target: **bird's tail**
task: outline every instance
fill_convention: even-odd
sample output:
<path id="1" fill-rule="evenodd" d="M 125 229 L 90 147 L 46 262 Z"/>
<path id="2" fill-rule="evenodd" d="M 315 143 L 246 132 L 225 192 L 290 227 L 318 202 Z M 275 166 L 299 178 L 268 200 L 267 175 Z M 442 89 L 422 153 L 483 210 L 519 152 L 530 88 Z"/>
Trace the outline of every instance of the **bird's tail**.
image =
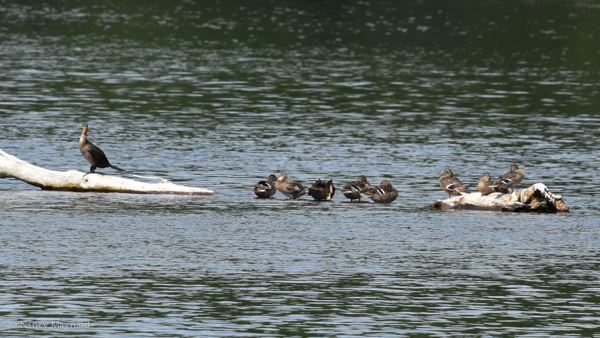
<path id="1" fill-rule="evenodd" d="M 331 178 L 328 182 L 329 184 L 329 190 L 328 199 L 330 199 L 331 200 L 335 194 L 335 190 L 336 190 L 333 184 L 333 182 Z"/>
<path id="2" fill-rule="evenodd" d="M 127 171 L 125 170 L 113 165 L 110 165 L 110 167 L 116 170 L 121 171 Z"/>

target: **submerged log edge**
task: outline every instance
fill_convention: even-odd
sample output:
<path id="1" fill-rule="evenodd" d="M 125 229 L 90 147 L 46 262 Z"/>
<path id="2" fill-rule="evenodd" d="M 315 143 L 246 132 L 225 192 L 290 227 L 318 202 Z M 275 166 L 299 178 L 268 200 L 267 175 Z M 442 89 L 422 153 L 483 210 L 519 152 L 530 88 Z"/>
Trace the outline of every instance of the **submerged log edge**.
<path id="1" fill-rule="evenodd" d="M 508 194 L 498 193 L 492 193 L 488 195 L 483 195 L 479 192 L 475 193 L 466 194 L 444 200 L 438 200 L 430 206 L 434 208 L 444 210 L 479 210 L 498 211 L 521 212 L 547 213 L 568 212 L 569 209 L 564 202 L 562 196 L 550 193 L 545 185 L 541 183 L 537 183 L 528 188 Z"/>
<path id="2" fill-rule="evenodd" d="M 14 156 L 6 153 L 0 149 L 0 178 L 11 177 L 22 181 L 45 190 L 51 190 L 81 192 L 108 192 L 125 193 L 148 194 L 170 194 L 193 195 L 212 195 L 217 193 L 212 190 L 185 186 L 174 184 L 166 180 L 160 179 L 160 183 L 149 183 L 141 182 L 130 179 L 106 175 L 91 173 L 85 173 L 73 170 L 62 172 L 49 170 L 33 165 Z"/>

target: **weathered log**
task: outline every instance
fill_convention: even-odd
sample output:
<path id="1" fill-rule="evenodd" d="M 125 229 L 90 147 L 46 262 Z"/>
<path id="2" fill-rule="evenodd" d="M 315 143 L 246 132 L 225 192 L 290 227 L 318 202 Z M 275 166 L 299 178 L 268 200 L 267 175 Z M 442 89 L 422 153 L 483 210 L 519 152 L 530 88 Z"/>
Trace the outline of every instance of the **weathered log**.
<path id="1" fill-rule="evenodd" d="M 132 193 L 157 194 L 211 195 L 216 193 L 215 191 L 201 188 L 190 187 L 174 184 L 166 180 L 160 179 L 160 183 L 149 183 L 141 182 L 130 179 L 94 173 L 85 173 L 73 170 L 62 172 L 45 169 L 31 164 L 5 152 L 0 149 L 0 178 L 12 177 L 45 190 L 77 191 L 78 192 L 109 192 Z"/>
<path id="2" fill-rule="evenodd" d="M 445 210 L 453 209 L 488 210 L 523 212 L 553 213 L 570 211 L 564 202 L 562 196 L 550 193 L 545 185 L 541 183 L 537 183 L 528 188 L 508 194 L 498 193 L 492 193 L 488 195 L 483 195 L 479 192 L 467 194 L 443 200 L 439 200 L 431 205 L 434 208 Z"/>

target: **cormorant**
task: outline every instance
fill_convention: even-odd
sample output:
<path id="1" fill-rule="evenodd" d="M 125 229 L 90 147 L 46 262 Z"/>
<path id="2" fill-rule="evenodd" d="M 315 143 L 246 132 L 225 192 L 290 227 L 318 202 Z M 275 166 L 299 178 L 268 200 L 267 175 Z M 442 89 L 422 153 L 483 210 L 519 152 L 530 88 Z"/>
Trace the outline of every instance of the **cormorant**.
<path id="1" fill-rule="evenodd" d="M 79 144 L 80 150 L 83 156 L 91 165 L 90 169 L 90 173 L 95 173 L 95 168 L 105 168 L 110 167 L 116 170 L 121 171 L 125 171 L 125 170 L 113 165 L 111 165 L 103 151 L 98 147 L 87 140 L 87 136 L 88 124 L 84 122 L 83 127 L 83 131 L 79 140 Z"/>

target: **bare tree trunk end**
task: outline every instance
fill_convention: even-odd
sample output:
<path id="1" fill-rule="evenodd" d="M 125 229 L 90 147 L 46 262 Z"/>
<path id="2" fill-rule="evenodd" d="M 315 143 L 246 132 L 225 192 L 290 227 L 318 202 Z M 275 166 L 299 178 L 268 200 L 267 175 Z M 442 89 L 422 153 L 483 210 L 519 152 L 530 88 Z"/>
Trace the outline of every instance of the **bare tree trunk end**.
<path id="1" fill-rule="evenodd" d="M 216 193 L 215 191 L 201 188 L 190 187 L 174 184 L 166 180 L 160 179 L 160 183 L 148 183 L 136 181 L 131 179 L 93 173 L 84 173 L 77 171 L 71 170 L 64 172 L 54 171 L 35 166 L 6 153 L 0 149 L 0 178 L 12 177 L 45 190 L 51 190 L 81 192 L 111 192 L 126 193 L 149 194 L 171 194 L 194 195 L 211 195 Z"/>

